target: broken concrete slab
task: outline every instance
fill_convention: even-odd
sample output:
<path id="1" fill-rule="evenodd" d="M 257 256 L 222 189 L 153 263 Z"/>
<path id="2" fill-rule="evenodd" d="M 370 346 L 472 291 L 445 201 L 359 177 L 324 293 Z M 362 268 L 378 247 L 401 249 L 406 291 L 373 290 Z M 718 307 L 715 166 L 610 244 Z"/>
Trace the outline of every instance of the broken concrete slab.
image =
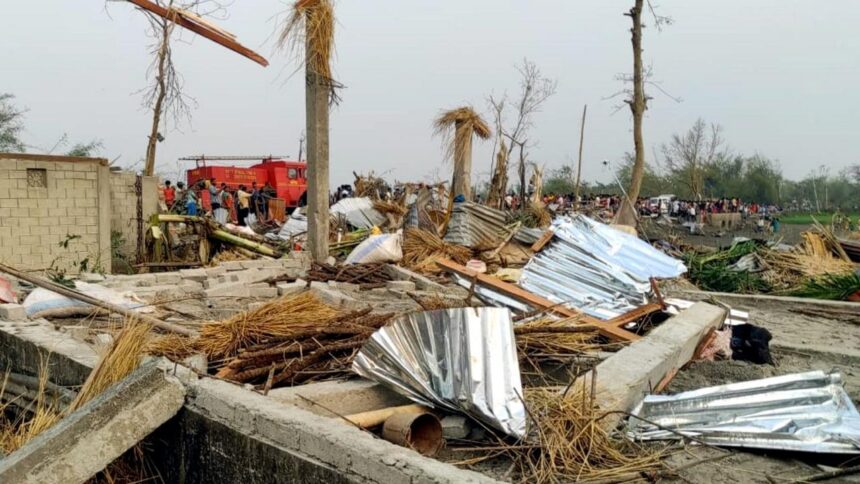
<path id="1" fill-rule="evenodd" d="M 230 284 L 223 284 L 203 290 L 205 297 L 249 297 L 249 289 L 247 284 L 241 283 L 234 283 Z"/>
<path id="2" fill-rule="evenodd" d="M 441 421 L 443 436 L 446 439 L 464 439 L 471 433 L 472 425 L 470 421 L 465 416 L 449 415 L 444 417 Z"/>
<path id="3" fill-rule="evenodd" d="M 291 283 L 282 282 L 277 284 L 276 287 L 280 296 L 289 296 L 301 293 L 302 292 L 307 289 L 307 282 L 301 279 L 297 279 L 297 280 Z"/>
<path id="4" fill-rule="evenodd" d="M 97 354 L 90 346 L 59 331 L 50 323 L 44 319 L 22 322 L 0 321 L 0 366 L 20 374 L 38 375 L 45 360 L 48 364 L 48 372 L 52 382 L 62 386 L 78 386 L 82 384 L 98 360 Z"/>
<path id="5" fill-rule="evenodd" d="M 396 281 L 411 281 L 415 283 L 418 290 L 442 292 L 446 290 L 445 286 L 435 282 L 424 276 L 402 267 L 390 264 L 386 264 L 384 270 L 387 275 Z"/>
<path id="6" fill-rule="evenodd" d="M 318 476 L 314 478 L 295 477 L 296 482 L 374 482 L 397 483 L 494 483 L 499 482 L 487 476 L 424 457 L 412 450 L 387 442 L 345 423 L 337 417 L 323 417 L 294 406 L 274 401 L 270 398 L 225 382 L 212 379 L 201 379 L 191 384 L 190 399 L 183 414 L 188 418 L 190 414 L 205 416 L 211 423 L 218 422 L 227 428 L 237 430 L 245 441 L 230 443 L 212 434 L 207 435 L 207 446 L 235 449 L 239 453 L 245 448 L 255 448 L 262 442 L 281 450 L 280 461 L 286 460 L 317 463 L 316 472 L 327 469 L 334 472 L 321 481 Z M 217 476 L 209 474 L 210 478 L 194 482 L 232 482 L 223 475 Z M 206 469 L 193 469 L 197 473 L 207 473 Z M 238 474 L 247 476 L 247 470 Z M 264 453 L 258 452 L 255 457 Z"/>
<path id="7" fill-rule="evenodd" d="M 93 476 L 179 412 L 185 402 L 185 388 L 176 378 L 167 375 L 157 365 L 157 360 L 145 364 L 120 383 L 116 384 L 88 403 L 36 437 L 0 462 L 0 482 L 42 484 L 83 482 Z"/>
<path id="8" fill-rule="evenodd" d="M 178 271 L 179 276 L 183 279 L 198 282 L 202 282 L 210 277 L 206 269 L 197 269 L 183 269 Z"/>
<path id="9" fill-rule="evenodd" d="M 26 309 L 22 305 L 9 303 L 10 304 L 0 304 L 0 319 L 10 321 L 18 321 L 27 320 L 28 318 L 26 313 Z"/>
<path id="10" fill-rule="evenodd" d="M 590 386 L 590 379 L 596 373 L 596 387 L 595 400 L 600 409 L 606 411 L 629 411 L 646 395 L 659 386 L 664 379 L 672 376 L 692 358 L 699 343 L 709 332 L 722 324 L 727 312 L 719 307 L 704 303 L 697 303 L 666 321 L 642 338 L 630 344 L 601 363 L 586 378 L 586 384 Z M 624 416 L 614 415 L 605 419 L 607 426 L 615 426 Z"/>
<path id="11" fill-rule="evenodd" d="M 386 283 L 386 288 L 392 291 L 397 292 L 407 292 L 416 290 L 416 283 L 410 281 L 400 280 L 395 281 L 390 281 Z"/>
<path id="12" fill-rule="evenodd" d="M 332 412 L 342 415 L 356 414 L 388 407 L 395 407 L 412 403 L 408 399 L 377 383 L 366 379 L 356 380 L 338 380 L 307 384 L 291 387 L 278 388 L 270 390 L 268 396 L 279 402 L 291 404 L 322 416 L 331 417 L 336 416 Z"/>

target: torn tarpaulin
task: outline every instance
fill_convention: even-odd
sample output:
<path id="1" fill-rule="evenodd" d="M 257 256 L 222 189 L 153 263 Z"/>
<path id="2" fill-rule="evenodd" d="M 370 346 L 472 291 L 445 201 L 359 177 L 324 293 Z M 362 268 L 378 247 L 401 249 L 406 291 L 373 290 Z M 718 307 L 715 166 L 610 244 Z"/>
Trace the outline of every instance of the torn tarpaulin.
<path id="1" fill-rule="evenodd" d="M 519 283 L 523 288 L 558 303 L 565 303 L 590 315 L 603 319 L 611 319 L 647 303 L 647 295 L 651 289 L 649 278 L 675 278 L 687 271 L 682 262 L 666 255 L 639 239 L 581 215 L 570 218 L 560 219 L 554 223 L 555 231 L 553 241 L 527 264 Z"/>
<path id="2" fill-rule="evenodd" d="M 842 386 L 842 374 L 815 371 L 705 388 L 671 396 L 649 395 L 634 409 L 629 428 L 630 436 L 640 440 L 656 440 L 679 439 L 678 433 L 695 437 L 707 443 L 720 446 L 843 454 L 860 454 L 860 415 Z M 638 420 L 637 415 L 668 430 L 662 429 L 643 420 Z"/>
<path id="3" fill-rule="evenodd" d="M 503 308 L 455 308 L 414 313 L 403 316 L 374 333 L 354 359 L 353 370 L 363 377 L 382 383 L 418 403 L 464 413 L 489 426 L 521 439 L 526 433 L 525 410 L 521 397 L 522 389 L 510 312 Z"/>
<path id="4" fill-rule="evenodd" d="M 357 229 L 369 228 L 383 224 L 387 219 L 373 207 L 373 202 L 368 198 L 345 198 L 332 205 L 330 209 L 330 213 L 343 216 L 349 224 Z"/>

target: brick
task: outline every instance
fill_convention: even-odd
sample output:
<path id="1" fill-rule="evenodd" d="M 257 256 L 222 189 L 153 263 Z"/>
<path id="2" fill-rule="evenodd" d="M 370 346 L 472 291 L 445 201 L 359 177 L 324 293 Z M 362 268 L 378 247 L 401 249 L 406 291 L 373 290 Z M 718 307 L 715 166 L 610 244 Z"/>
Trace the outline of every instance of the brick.
<path id="1" fill-rule="evenodd" d="M 0 319 L 8 321 L 15 321 L 24 320 L 28 319 L 24 306 L 17 304 L 0 304 Z"/>
<path id="2" fill-rule="evenodd" d="M 18 208 L 18 200 L 16 199 L 0 199 L 0 207 L 5 208 Z"/>
<path id="3" fill-rule="evenodd" d="M 329 281 L 328 284 L 331 288 L 343 291 L 356 292 L 360 291 L 360 286 L 357 284 L 345 282 Z"/>

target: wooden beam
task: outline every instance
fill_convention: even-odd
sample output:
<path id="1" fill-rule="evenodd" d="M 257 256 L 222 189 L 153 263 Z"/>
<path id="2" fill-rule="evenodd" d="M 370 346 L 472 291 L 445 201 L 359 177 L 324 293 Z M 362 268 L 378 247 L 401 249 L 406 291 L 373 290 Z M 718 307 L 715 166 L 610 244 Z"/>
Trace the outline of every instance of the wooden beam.
<path id="1" fill-rule="evenodd" d="M 157 4 L 149 0 L 126 0 L 142 9 L 173 22 L 195 33 L 239 54 L 244 56 L 265 67 L 269 64 L 265 58 L 237 42 L 232 35 L 206 22 L 200 22 L 196 16 L 187 16 L 182 11 L 174 9 L 168 9 Z"/>
<path id="2" fill-rule="evenodd" d="M 516 285 L 504 282 L 497 278 L 483 274 L 449 260 L 442 259 L 436 262 L 443 269 L 467 278 L 476 280 L 479 284 L 497 291 L 535 308 L 547 310 L 565 317 L 572 317 L 581 316 L 580 321 L 584 324 L 596 327 L 598 332 L 602 335 L 616 341 L 626 342 L 638 340 L 639 336 L 615 325 L 589 316 L 585 316 L 580 312 L 553 302 L 548 299 L 525 290 Z"/>
<path id="3" fill-rule="evenodd" d="M 554 229 L 550 228 L 545 231 L 537 241 L 531 246 L 531 250 L 536 253 L 540 251 L 550 242 L 554 235 Z"/>

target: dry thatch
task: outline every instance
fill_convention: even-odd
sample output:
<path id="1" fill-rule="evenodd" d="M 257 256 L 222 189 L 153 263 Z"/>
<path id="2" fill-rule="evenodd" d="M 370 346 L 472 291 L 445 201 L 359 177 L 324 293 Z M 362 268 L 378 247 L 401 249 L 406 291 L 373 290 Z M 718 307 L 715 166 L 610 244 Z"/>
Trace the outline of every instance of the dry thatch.
<path id="1" fill-rule="evenodd" d="M 330 87 L 330 100 L 335 103 L 337 99 L 335 89 L 339 86 L 332 76 L 331 61 L 334 54 L 334 29 L 335 23 L 333 2 L 329 0 L 297 0 L 293 5 L 288 18 L 278 38 L 278 45 L 282 48 L 287 50 L 299 61 L 304 64 L 308 76 L 318 76 L 320 82 Z"/>
<path id="2" fill-rule="evenodd" d="M 0 450 L 7 455 L 21 447 L 38 434 L 57 423 L 62 417 L 62 412 L 57 402 L 50 401 L 47 396 L 46 387 L 48 383 L 47 361 L 42 361 L 38 381 L 39 385 L 32 410 L 32 415 L 27 417 L 23 411 L 18 418 L 10 421 L 7 417 L 13 413 L 8 407 L 18 402 L 14 399 L 0 406 Z M 9 376 L 7 372 L 0 390 L 0 396 L 6 396 L 6 386 Z"/>
<path id="3" fill-rule="evenodd" d="M 434 122 L 435 134 L 442 137 L 446 145 L 445 159 L 462 159 L 471 148 L 471 142 L 473 134 L 481 139 L 488 139 L 492 133 L 491 128 L 469 105 L 441 113 Z M 451 133 L 453 127 L 453 139 Z"/>
<path id="4" fill-rule="evenodd" d="M 152 356 L 161 357 L 165 357 L 173 361 L 181 361 L 199 352 L 199 341 L 179 334 L 172 333 L 152 337 L 148 342 L 145 349 L 145 353 Z"/>
<path id="5" fill-rule="evenodd" d="M 546 318 L 520 325 L 515 328 L 516 340 L 519 354 L 522 358 L 533 357 L 540 359 L 547 357 L 556 357 L 578 355 L 591 351 L 606 349 L 610 346 L 601 342 L 596 329 L 592 327 L 588 330 L 578 331 L 590 327 L 577 324 L 578 316 L 561 320 Z"/>
<path id="6" fill-rule="evenodd" d="M 827 274 L 840 274 L 849 273 L 854 270 L 854 264 L 835 256 L 833 244 L 826 236 L 816 232 L 804 232 L 802 235 L 803 241 L 791 251 L 787 252 L 772 250 L 765 250 L 762 254 L 763 259 L 771 270 L 766 273 L 766 278 L 776 287 L 792 288 L 797 286 L 807 279 L 820 277 Z"/>
<path id="7" fill-rule="evenodd" d="M 337 311 L 321 302 L 311 294 L 307 292 L 295 296 L 277 299 L 255 310 L 242 313 L 222 322 L 213 322 L 202 325 L 199 344 L 202 351 L 212 360 L 234 357 L 240 349 L 263 343 L 268 340 L 286 336 L 299 329 L 315 326 L 318 322 L 336 316 Z"/>
<path id="8" fill-rule="evenodd" d="M 402 263 L 407 267 L 422 273 L 437 273 L 442 271 L 435 262 L 441 258 L 447 258 L 464 265 L 472 256 L 471 249 L 461 246 L 447 243 L 434 233 L 423 229 L 411 228 L 405 231 L 404 235 Z"/>
<path id="9" fill-rule="evenodd" d="M 526 389 L 525 402 L 532 421 L 531 433 L 534 438 L 535 445 L 512 445 L 505 451 L 513 460 L 521 481 L 532 483 L 565 482 L 622 482 L 639 478 L 646 474 L 656 473 L 661 467 L 662 453 L 650 451 L 627 441 L 613 440 L 601 422 L 600 414 L 595 408 L 593 387 L 586 386 L 584 381 L 561 393 L 557 387 Z"/>
<path id="10" fill-rule="evenodd" d="M 388 219 L 388 227 L 397 228 L 403 225 L 403 220 L 408 211 L 408 209 L 403 200 L 397 201 L 375 200 L 373 203 L 373 208 L 382 214 Z"/>

